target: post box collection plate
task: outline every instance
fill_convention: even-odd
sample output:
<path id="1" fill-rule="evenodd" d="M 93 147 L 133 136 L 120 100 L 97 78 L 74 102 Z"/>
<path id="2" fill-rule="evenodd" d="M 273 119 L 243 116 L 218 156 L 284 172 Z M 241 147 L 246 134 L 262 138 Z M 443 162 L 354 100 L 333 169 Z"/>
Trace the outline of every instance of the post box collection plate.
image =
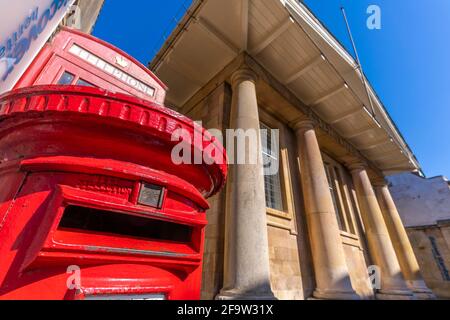
<path id="1" fill-rule="evenodd" d="M 161 208 L 163 200 L 164 190 L 162 187 L 146 183 L 142 183 L 140 192 L 139 197 L 139 204 L 140 204 L 156 208 Z"/>

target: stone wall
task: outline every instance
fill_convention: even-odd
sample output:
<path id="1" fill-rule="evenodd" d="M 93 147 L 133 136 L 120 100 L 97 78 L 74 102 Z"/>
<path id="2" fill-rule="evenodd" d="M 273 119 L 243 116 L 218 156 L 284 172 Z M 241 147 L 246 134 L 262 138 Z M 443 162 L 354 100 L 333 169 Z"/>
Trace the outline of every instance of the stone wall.
<path id="1" fill-rule="evenodd" d="M 80 11 L 76 12 L 73 10 L 69 12 L 63 23 L 65 26 L 76 28 L 86 33 L 92 33 L 94 27 L 103 6 L 105 0 L 77 0 L 74 5 L 78 7 Z"/>
<path id="2" fill-rule="evenodd" d="M 414 174 L 408 173 L 388 177 L 390 190 L 398 209 L 405 227 L 411 227 L 435 225 L 437 221 L 450 219 L 450 189 L 448 180 L 442 176 L 428 179 L 423 178 Z"/>
<path id="3" fill-rule="evenodd" d="M 420 228 L 409 228 L 407 231 L 425 281 L 428 286 L 438 298 L 445 299 L 450 299 L 450 224 Z"/>
<path id="4" fill-rule="evenodd" d="M 289 230 L 285 230 L 269 226 L 268 227 L 269 253 L 270 263 L 271 283 L 272 289 L 277 299 L 284 300 L 301 300 L 305 299 L 300 268 L 299 253 L 297 242 L 297 236 L 291 235 Z"/>
<path id="5" fill-rule="evenodd" d="M 368 263 L 366 262 L 364 252 L 362 248 L 359 244 L 352 244 L 344 243 L 344 250 L 351 280 L 352 286 L 357 293 L 362 299 L 369 300 L 374 299 L 374 292 L 369 285 L 368 278 Z"/>
<path id="6" fill-rule="evenodd" d="M 429 288 L 440 298 L 450 299 L 450 205 L 450 188 L 448 180 L 442 176 L 426 179 L 409 173 L 389 177 L 390 187 L 391 192 L 403 222 L 406 228 L 424 279 Z"/>
<path id="7" fill-rule="evenodd" d="M 220 193 L 207 201 L 210 203 L 210 209 L 207 213 L 208 224 L 205 233 L 205 244 L 203 268 L 202 291 L 201 300 L 213 300 L 222 287 L 223 281 L 224 236 L 224 220 L 223 199 L 224 193 Z"/>
<path id="8" fill-rule="evenodd" d="M 214 299 L 222 287 L 223 281 L 224 245 L 224 231 L 225 205 L 226 187 L 222 192 L 209 199 L 210 209 L 207 213 L 208 224 L 206 228 L 205 237 L 205 247 L 203 268 L 202 299 L 207 300 Z M 231 106 L 231 93 L 230 89 L 226 84 L 222 84 L 190 110 L 181 110 L 182 113 L 195 121 L 202 121 L 203 126 L 207 129 L 214 129 L 225 130 L 229 125 L 227 115 Z"/>

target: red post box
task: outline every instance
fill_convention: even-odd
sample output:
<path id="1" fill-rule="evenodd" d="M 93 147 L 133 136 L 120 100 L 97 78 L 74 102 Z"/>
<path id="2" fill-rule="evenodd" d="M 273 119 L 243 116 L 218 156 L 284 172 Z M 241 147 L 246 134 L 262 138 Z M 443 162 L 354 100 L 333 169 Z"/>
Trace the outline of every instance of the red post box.
<path id="1" fill-rule="evenodd" d="M 175 112 L 163 107 L 166 88 L 149 70 L 124 53 L 101 40 L 64 28 L 42 51 L 13 91 L 0 96 L 0 281 L 0 299 L 199 299 L 200 292 L 204 234 L 208 204 L 206 199 L 220 190 L 226 179 L 226 155 L 220 143 L 201 127 Z M 202 164 L 174 164 L 170 154 L 177 141 L 171 141 L 173 132 L 179 129 L 207 137 L 200 143 L 186 142 L 193 151 L 201 151 L 213 145 L 216 154 Z"/>

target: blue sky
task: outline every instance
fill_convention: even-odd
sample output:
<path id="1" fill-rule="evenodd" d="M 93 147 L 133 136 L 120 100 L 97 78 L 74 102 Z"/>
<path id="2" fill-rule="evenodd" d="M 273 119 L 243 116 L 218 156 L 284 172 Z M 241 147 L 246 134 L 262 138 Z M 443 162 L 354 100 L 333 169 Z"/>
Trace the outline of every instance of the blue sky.
<path id="1" fill-rule="evenodd" d="M 421 164 L 426 176 L 446 175 L 450 179 L 450 0 L 305 0 L 306 4 L 343 44 L 352 52 L 340 10 L 341 4 L 345 7 L 365 72 L 398 127 Z M 124 6 L 122 1 L 106 0 L 103 10 L 94 31 L 94 35 L 115 45 L 132 55 L 145 64 L 149 62 L 168 34 L 175 25 L 174 18 L 181 18 L 191 0 L 167 0 L 163 1 L 129 0 L 134 6 Z M 367 15 L 366 10 L 371 3 L 381 7 L 382 19 L 382 30 L 369 30 L 366 26 Z"/>

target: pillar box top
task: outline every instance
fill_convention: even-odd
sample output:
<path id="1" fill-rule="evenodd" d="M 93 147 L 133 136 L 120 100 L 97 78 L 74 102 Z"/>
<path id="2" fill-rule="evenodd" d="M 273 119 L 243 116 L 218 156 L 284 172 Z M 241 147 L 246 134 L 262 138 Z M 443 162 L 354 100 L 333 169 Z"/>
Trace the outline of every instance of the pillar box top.
<path id="1" fill-rule="evenodd" d="M 109 160 L 123 161 L 166 173 L 182 179 L 195 187 L 201 195 L 206 198 L 218 192 L 224 185 L 227 173 L 227 156 L 222 144 L 203 128 L 184 116 L 157 103 L 120 93 L 112 93 L 99 88 L 75 86 L 48 85 L 18 89 L 0 96 L 0 165 L 8 161 L 29 159 L 41 157 L 77 157 L 86 161 L 103 159 L 106 167 Z M 195 153 L 203 155 L 200 164 L 186 163 L 177 165 L 172 158 L 173 147 L 179 144 L 179 140 L 172 141 L 173 132 L 181 128 L 188 137 L 184 137 L 185 149 L 192 152 L 192 160 Z M 194 141 L 194 133 L 204 139 Z"/>

